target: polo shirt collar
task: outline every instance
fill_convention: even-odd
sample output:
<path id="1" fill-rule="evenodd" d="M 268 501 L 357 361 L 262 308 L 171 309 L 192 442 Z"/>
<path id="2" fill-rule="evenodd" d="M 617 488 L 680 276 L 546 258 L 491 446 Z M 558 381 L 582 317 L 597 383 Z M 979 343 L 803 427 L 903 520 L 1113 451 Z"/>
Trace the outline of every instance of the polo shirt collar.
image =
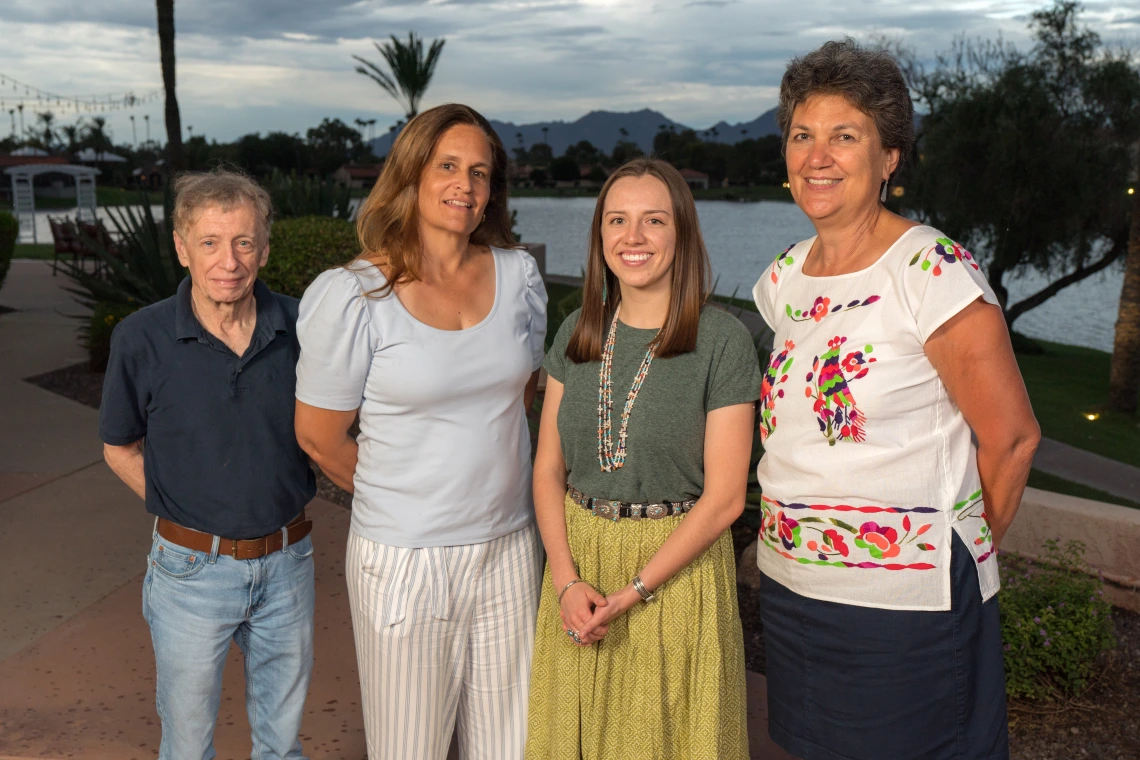
<path id="1" fill-rule="evenodd" d="M 257 319 L 255 334 L 265 334 L 267 338 L 278 333 L 288 334 L 289 330 L 284 313 L 276 297 L 259 278 L 254 285 L 253 293 L 256 301 Z M 204 338 L 205 331 L 194 314 L 191 300 L 192 282 L 188 275 L 179 284 L 175 298 L 176 316 L 176 340 Z"/>

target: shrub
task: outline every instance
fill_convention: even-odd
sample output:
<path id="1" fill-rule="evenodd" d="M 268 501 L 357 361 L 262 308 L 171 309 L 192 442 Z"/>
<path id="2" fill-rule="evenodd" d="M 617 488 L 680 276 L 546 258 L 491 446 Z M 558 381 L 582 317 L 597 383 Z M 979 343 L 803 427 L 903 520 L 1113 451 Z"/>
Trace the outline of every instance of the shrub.
<path id="1" fill-rule="evenodd" d="M 13 256 L 19 230 L 19 224 L 16 218 L 7 212 L 0 212 L 0 289 L 3 285 Z"/>
<path id="2" fill-rule="evenodd" d="M 322 180 L 307 176 L 298 176 L 295 171 L 285 174 L 275 168 L 266 187 L 271 197 L 275 213 L 278 218 L 293 218 L 307 216 L 335 216 L 342 219 L 350 219 L 351 192 L 349 188 L 339 186 L 331 178 Z"/>
<path id="3" fill-rule="evenodd" d="M 105 372 L 109 356 L 111 336 L 116 325 L 139 308 L 139 306 L 112 302 L 99 302 L 94 305 L 84 338 L 88 352 L 90 370 L 97 372 Z"/>
<path id="4" fill-rule="evenodd" d="M 274 291 L 299 298 L 303 295 L 305 289 L 322 271 L 351 262 L 361 251 L 354 225 L 345 219 L 322 216 L 310 216 L 276 221 L 271 228 L 269 260 L 258 275 Z"/>
<path id="5" fill-rule="evenodd" d="M 1095 673 L 1100 656 L 1115 647 L 1111 607 L 1103 598 L 1103 580 L 1089 574 L 1083 558 L 1085 544 L 1071 539 L 1061 548 L 1058 540 L 1045 541 L 1044 563 L 1038 564 L 1015 558 L 1003 557 L 1003 587 L 999 593 L 1007 695 L 1032 700 L 1055 700 L 1079 695 Z"/>

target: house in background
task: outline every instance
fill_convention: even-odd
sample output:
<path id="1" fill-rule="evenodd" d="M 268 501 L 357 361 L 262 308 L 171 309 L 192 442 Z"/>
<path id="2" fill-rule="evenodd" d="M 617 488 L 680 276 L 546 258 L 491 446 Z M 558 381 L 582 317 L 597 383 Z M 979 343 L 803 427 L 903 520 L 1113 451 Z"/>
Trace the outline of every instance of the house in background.
<path id="1" fill-rule="evenodd" d="M 680 169 L 681 176 L 692 190 L 699 189 L 708 189 L 710 186 L 710 178 L 708 174 L 689 168 Z"/>
<path id="2" fill-rule="evenodd" d="M 364 165 L 344 164 L 334 172 L 333 179 L 338 185 L 345 186 L 351 189 L 371 189 L 379 177 L 382 169 L 382 164 L 374 165 Z"/>

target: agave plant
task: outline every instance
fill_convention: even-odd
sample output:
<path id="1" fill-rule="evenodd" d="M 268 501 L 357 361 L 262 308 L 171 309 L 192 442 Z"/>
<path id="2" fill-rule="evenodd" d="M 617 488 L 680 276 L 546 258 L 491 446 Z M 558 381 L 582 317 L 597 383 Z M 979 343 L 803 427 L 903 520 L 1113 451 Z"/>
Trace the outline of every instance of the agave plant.
<path id="1" fill-rule="evenodd" d="M 65 274 L 73 280 L 74 287 L 67 288 L 82 305 L 92 308 L 97 304 L 119 304 L 139 307 L 154 303 L 174 295 L 186 272 L 177 259 L 170 225 L 155 220 L 148 197 L 144 192 L 141 208 L 129 206 L 107 207 L 107 211 L 116 232 L 117 242 L 109 243 L 101 237 L 80 233 L 81 243 L 98 259 L 95 271 L 89 271 L 80 263 L 61 261 Z M 173 197 L 168 188 L 164 194 L 165 219 L 171 219 Z"/>
<path id="2" fill-rule="evenodd" d="M 268 184 L 268 188 L 276 214 L 280 218 L 311 216 L 333 216 L 344 219 L 350 218 L 351 192 L 349 188 L 340 186 L 332 179 L 319 180 L 305 176 L 300 176 L 294 171 L 287 175 L 275 168 Z"/>

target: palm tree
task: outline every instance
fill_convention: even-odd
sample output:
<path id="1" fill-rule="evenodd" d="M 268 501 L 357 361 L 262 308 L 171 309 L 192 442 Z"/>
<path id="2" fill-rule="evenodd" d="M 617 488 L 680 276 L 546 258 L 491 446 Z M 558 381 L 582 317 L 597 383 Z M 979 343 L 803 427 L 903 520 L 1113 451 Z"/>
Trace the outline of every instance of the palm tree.
<path id="1" fill-rule="evenodd" d="M 183 169 L 185 162 L 181 134 L 180 113 L 175 90 L 175 51 L 174 0 L 156 0 L 157 14 L 157 25 L 160 48 L 161 66 L 165 91 L 165 119 L 168 141 L 166 155 L 168 168 L 172 171 Z"/>
<path id="2" fill-rule="evenodd" d="M 38 139 L 42 142 L 44 149 L 50 153 L 57 140 L 57 135 L 54 127 L 55 115 L 50 111 L 36 113 L 39 126 L 36 131 Z"/>
<path id="3" fill-rule="evenodd" d="M 424 52 L 423 40 L 410 31 L 406 43 L 391 34 L 389 43 L 373 43 L 390 69 L 390 73 L 370 61 L 355 55 L 351 56 L 364 65 L 356 67 L 355 71 L 372 79 L 404 108 L 409 121 L 418 113 L 419 105 L 429 85 L 445 42 L 443 38 L 432 41 L 426 56 Z"/>
<path id="4" fill-rule="evenodd" d="M 74 154 L 78 149 L 78 144 L 80 140 L 80 133 L 78 124 L 64 125 L 60 130 L 67 142 L 66 149 L 69 154 Z"/>
<path id="5" fill-rule="evenodd" d="M 1116 324 L 1110 374 L 1110 407 L 1122 412 L 1133 413 L 1137 411 L 1140 388 L 1140 191 L 1134 194 L 1128 249 L 1125 261 L 1125 272 Z"/>

